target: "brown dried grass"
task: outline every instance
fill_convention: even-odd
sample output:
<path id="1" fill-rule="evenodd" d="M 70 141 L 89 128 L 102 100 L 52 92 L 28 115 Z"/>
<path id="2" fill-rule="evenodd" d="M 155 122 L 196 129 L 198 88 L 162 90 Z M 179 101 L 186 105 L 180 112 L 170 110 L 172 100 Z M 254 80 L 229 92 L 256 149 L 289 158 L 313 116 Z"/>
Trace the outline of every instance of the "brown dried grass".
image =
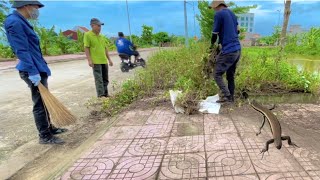
<path id="1" fill-rule="evenodd" d="M 50 115 L 51 121 L 52 124 L 57 127 L 67 126 L 72 124 L 76 122 L 77 118 L 73 115 L 72 114 L 58 99 L 53 96 L 50 92 L 43 84 L 39 83 L 38 88 L 45 106 L 48 110 Z"/>

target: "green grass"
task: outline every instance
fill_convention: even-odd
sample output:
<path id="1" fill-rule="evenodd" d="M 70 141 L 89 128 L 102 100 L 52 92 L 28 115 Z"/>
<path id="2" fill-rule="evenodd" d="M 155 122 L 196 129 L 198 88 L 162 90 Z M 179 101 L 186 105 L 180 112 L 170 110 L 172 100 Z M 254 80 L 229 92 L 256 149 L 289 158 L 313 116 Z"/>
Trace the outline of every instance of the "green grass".
<path id="1" fill-rule="evenodd" d="M 179 100 L 180 104 L 187 108 L 196 105 L 197 101 L 219 92 L 213 78 L 206 79 L 202 71 L 204 66 L 203 57 L 207 55 L 206 53 L 208 45 L 204 43 L 192 43 L 189 48 L 177 48 L 173 50 L 163 50 L 157 53 L 148 60 L 146 69 L 141 70 L 137 72 L 133 79 L 129 80 L 122 85 L 122 90 L 113 97 L 104 102 L 103 108 L 109 115 L 113 115 L 124 107 L 138 99 L 155 95 L 155 93 L 160 91 L 168 97 L 168 92 L 170 89 L 183 91 L 183 95 Z M 243 48 L 242 57 L 238 65 L 236 80 L 236 90 L 238 93 L 242 90 L 258 93 L 268 92 L 305 92 L 318 93 L 319 87 L 319 77 L 308 72 L 299 72 L 296 67 L 291 65 L 286 60 L 277 61 L 278 54 L 276 49 L 268 48 Z"/>
<path id="2" fill-rule="evenodd" d="M 254 92 L 261 92 L 269 90 L 275 92 L 279 91 L 290 92 L 310 92 L 316 94 L 318 93 L 319 81 L 319 75 L 313 75 L 312 72 L 299 72 L 297 68 L 289 63 L 284 59 L 278 61 L 278 57 L 279 57 L 277 49 L 273 49 L 245 48 L 243 51 L 243 56 L 239 68 L 239 74 L 237 77 L 237 89 L 247 89 Z"/>

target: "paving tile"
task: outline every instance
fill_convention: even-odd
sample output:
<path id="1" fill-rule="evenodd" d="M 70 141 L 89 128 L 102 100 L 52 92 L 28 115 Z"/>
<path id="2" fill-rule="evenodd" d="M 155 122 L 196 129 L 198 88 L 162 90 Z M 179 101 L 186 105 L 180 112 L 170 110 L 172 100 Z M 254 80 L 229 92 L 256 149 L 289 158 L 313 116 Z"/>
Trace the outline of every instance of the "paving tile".
<path id="1" fill-rule="evenodd" d="M 188 122 L 184 123 L 174 123 L 173 129 L 171 135 L 172 136 L 190 136 L 203 135 L 204 133 L 204 127 L 203 122 Z"/>
<path id="2" fill-rule="evenodd" d="M 251 133 L 255 133 L 254 134 L 258 132 L 260 127 L 261 126 L 263 121 L 263 117 L 260 113 L 256 111 L 252 108 L 251 107 L 248 109 L 243 110 L 250 113 L 246 114 L 242 114 L 236 113 L 230 114 L 232 118 L 233 122 L 237 129 L 239 134 Z M 261 131 L 261 134 L 272 137 L 270 136 L 272 136 L 270 129 L 267 120 L 264 126 Z"/>
<path id="3" fill-rule="evenodd" d="M 153 115 L 149 116 L 147 120 L 145 125 L 158 125 L 171 124 L 173 123 L 175 119 L 175 115 L 169 115 L 163 114 L 165 115 L 159 114 L 151 114 Z"/>
<path id="4" fill-rule="evenodd" d="M 163 155 L 165 152 L 165 148 L 167 144 L 168 140 L 168 138 L 149 138 L 147 139 L 136 139 L 133 141 L 124 155 L 125 156 L 138 156 L 157 155 Z"/>
<path id="5" fill-rule="evenodd" d="M 262 157 L 261 151 L 265 146 L 265 142 L 267 141 L 260 138 L 245 138 L 243 141 L 246 147 L 253 164 L 255 168 L 258 173 L 280 172 L 285 172 L 304 171 L 297 161 L 295 159 L 288 151 L 284 146 L 279 150 L 275 148 L 274 144 L 270 144 L 268 152 L 265 152 Z"/>
<path id="6" fill-rule="evenodd" d="M 209 177 L 208 180 L 255 180 L 260 179 L 255 175 L 240 175 L 236 176 L 227 176 L 213 177 Z"/>
<path id="7" fill-rule="evenodd" d="M 159 179 L 202 179 L 206 178 L 206 171 L 205 154 L 203 153 L 194 153 L 192 154 L 177 154 L 165 155 L 165 156 L 162 163 Z"/>
<path id="8" fill-rule="evenodd" d="M 285 145 L 288 150 L 294 157 L 304 169 L 304 170 L 309 171 L 320 171 L 320 163 L 319 158 L 316 151 L 311 151 L 304 148 L 295 148 L 291 146 Z"/>
<path id="9" fill-rule="evenodd" d="M 208 176 L 211 177 L 228 176 L 254 174 L 255 172 L 254 168 L 247 153 L 245 149 L 231 149 L 229 150 L 224 150 L 209 152 L 207 152 L 208 172 Z"/>
<path id="10" fill-rule="evenodd" d="M 271 134 L 270 136 L 266 134 L 261 134 L 257 136 L 255 132 L 247 132 L 242 134 L 241 133 L 241 138 L 243 142 L 247 149 L 258 149 L 263 150 L 261 149 L 265 148 L 266 142 L 272 138 Z M 274 145 L 270 143 L 269 148 L 274 148 Z"/>
<path id="11" fill-rule="evenodd" d="M 175 153 L 183 153 L 200 152 L 204 152 L 204 136 L 187 136 L 183 137 L 170 137 L 166 150 L 166 152 L 170 154 Z"/>
<path id="12" fill-rule="evenodd" d="M 310 178 L 311 176 L 313 180 L 320 180 L 320 171 L 308 171 L 308 173 L 310 176 Z"/>
<path id="13" fill-rule="evenodd" d="M 207 115 L 204 119 L 204 125 L 205 133 L 206 135 L 215 134 L 233 133 L 237 132 L 237 131 L 231 119 L 223 115 L 210 115 L 212 116 Z"/>
<path id="14" fill-rule="evenodd" d="M 143 126 L 140 130 L 138 134 L 135 138 L 148 138 L 165 137 L 169 137 L 173 126 L 173 124 L 169 123 L 171 124 L 155 125 L 149 125 Z"/>
<path id="15" fill-rule="evenodd" d="M 91 159 L 81 159 L 77 160 L 74 164 L 61 178 L 61 180 L 67 180 L 71 179 L 75 180 L 88 179 L 103 179 L 105 178 L 111 173 L 112 169 L 117 162 L 119 158 L 104 158 L 96 159 L 98 158 L 93 158 Z"/>
<path id="16" fill-rule="evenodd" d="M 209 121 L 214 122 L 219 121 L 220 116 L 224 116 L 223 115 L 211 114 L 204 114 L 203 117 L 203 119 L 208 121 L 209 119 Z"/>
<path id="17" fill-rule="evenodd" d="M 162 158 L 162 156 L 138 156 L 134 157 L 125 157 L 121 158 L 117 165 L 115 166 L 113 172 L 109 175 L 108 179 L 114 180 L 115 179 L 135 179 L 139 180 L 146 179 L 155 179 L 157 172 L 158 168 L 159 169 Z"/>
<path id="18" fill-rule="evenodd" d="M 175 111 L 174 110 L 170 105 L 170 107 L 162 106 L 158 106 L 160 107 L 156 107 L 153 111 L 152 114 L 161 115 L 176 115 Z"/>
<path id="19" fill-rule="evenodd" d="M 259 176 L 261 180 L 276 180 L 280 179 L 287 180 L 312 180 L 312 179 L 308 174 L 308 173 L 303 171 L 301 172 L 289 172 L 277 173 L 259 174 Z"/>
<path id="20" fill-rule="evenodd" d="M 172 136 L 188 136 L 203 135 L 204 133 L 203 119 L 203 115 L 198 115 L 200 114 L 194 115 L 190 115 L 190 116 L 182 114 L 178 114 L 176 117 L 171 135 Z"/>
<path id="21" fill-rule="evenodd" d="M 118 127 L 112 127 L 99 139 L 112 139 L 110 140 L 119 139 L 133 139 L 138 133 L 142 126 L 120 126 Z"/>
<path id="22" fill-rule="evenodd" d="M 183 114 L 177 114 L 175 123 L 203 123 L 204 121 L 204 115 L 202 114 L 187 115 Z"/>
<path id="23" fill-rule="evenodd" d="M 211 135 L 205 135 L 205 139 L 206 151 L 208 152 L 212 151 L 225 150 L 245 150 L 245 147 L 242 141 L 238 136 L 237 134 L 215 134 Z"/>
<path id="24" fill-rule="evenodd" d="M 146 110 L 145 112 L 141 111 L 129 111 L 122 114 L 118 117 L 118 121 L 116 125 L 114 126 L 141 126 L 145 124 L 149 116 L 151 115 L 152 111 L 153 110 Z"/>
<path id="25" fill-rule="evenodd" d="M 93 147 L 84 157 L 85 158 L 97 158 L 116 157 L 121 157 L 129 146 L 133 140 L 134 139 L 130 139 L 126 140 L 110 140 L 98 141 Z"/>

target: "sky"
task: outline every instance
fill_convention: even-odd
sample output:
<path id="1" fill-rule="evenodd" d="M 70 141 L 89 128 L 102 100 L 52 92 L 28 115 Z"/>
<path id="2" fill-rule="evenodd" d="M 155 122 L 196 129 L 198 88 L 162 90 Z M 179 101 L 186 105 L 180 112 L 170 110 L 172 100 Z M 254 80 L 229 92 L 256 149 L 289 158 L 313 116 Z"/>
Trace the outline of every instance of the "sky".
<path id="1" fill-rule="evenodd" d="M 57 31 L 71 29 L 76 26 L 84 26 L 90 29 L 90 19 L 94 17 L 99 19 L 105 23 L 101 32 L 108 36 L 116 36 L 117 32 L 121 31 L 128 35 L 129 30 L 126 1 L 122 0 L 114 1 L 105 1 L 101 0 L 95 1 L 91 0 L 87 1 L 61 1 L 45 0 L 41 2 L 46 6 L 40 10 L 40 16 L 39 21 L 41 25 L 49 28 L 55 25 Z M 132 34 L 140 35 L 142 30 L 141 26 L 145 24 L 154 28 L 154 33 L 164 31 L 170 34 L 181 35 L 185 35 L 184 20 L 184 4 L 182 0 L 168 1 L 146 1 L 128 0 L 129 15 Z M 238 6 L 251 5 L 257 5 L 256 9 L 250 11 L 255 14 L 254 32 L 263 35 L 271 35 L 274 26 L 280 23 L 282 25 L 284 5 L 283 0 L 271 0 L 267 1 L 263 0 L 258 1 L 238 0 L 233 0 Z M 310 0 L 306 1 L 300 0 L 292 0 L 292 13 L 290 19 L 289 24 L 300 24 L 303 28 L 307 29 L 313 26 L 320 27 L 320 21 L 318 17 L 320 16 L 320 0 Z M 200 14 L 197 5 L 197 1 L 191 1 L 189 0 L 187 4 L 188 34 L 192 36 L 200 34 L 200 28 L 196 19 L 194 22 L 194 14 Z M 281 10 L 280 19 L 279 23 L 279 12 L 276 10 Z M 192 10 L 194 6 L 195 11 Z"/>

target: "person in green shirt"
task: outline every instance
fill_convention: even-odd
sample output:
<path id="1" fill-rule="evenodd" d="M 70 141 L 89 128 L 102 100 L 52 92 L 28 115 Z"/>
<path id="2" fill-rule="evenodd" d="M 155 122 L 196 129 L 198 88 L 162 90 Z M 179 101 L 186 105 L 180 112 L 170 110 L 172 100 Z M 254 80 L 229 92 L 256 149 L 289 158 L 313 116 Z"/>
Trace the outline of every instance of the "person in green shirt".
<path id="1" fill-rule="evenodd" d="M 85 33 L 84 36 L 84 43 L 85 51 L 89 66 L 92 67 L 94 76 L 96 89 L 98 98 L 99 97 L 109 97 L 108 88 L 109 81 L 108 76 L 108 65 L 113 67 L 113 63 L 108 53 L 107 46 L 106 37 L 100 34 L 101 30 L 101 26 L 105 24 L 100 21 L 100 20 L 96 18 L 92 18 L 90 22 L 90 24 L 92 28 L 92 30 Z"/>

